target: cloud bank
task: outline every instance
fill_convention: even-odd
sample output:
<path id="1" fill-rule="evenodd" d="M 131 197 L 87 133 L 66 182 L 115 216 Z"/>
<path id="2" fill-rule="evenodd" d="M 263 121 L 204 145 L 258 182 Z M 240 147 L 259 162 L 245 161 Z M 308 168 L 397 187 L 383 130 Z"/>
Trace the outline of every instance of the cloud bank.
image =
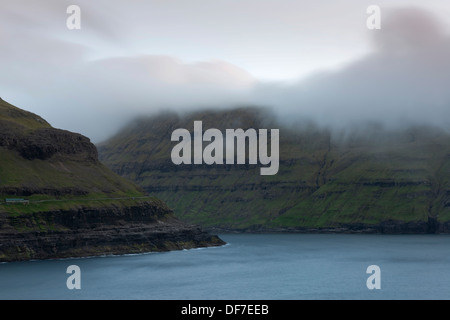
<path id="1" fill-rule="evenodd" d="M 295 114 L 317 121 L 321 124 L 344 127 L 352 124 L 366 122 L 379 122 L 388 126 L 415 124 L 430 124 L 448 128 L 450 123 L 450 40 L 432 14 L 417 8 L 409 8 L 394 11 L 385 19 L 382 29 L 373 33 L 374 50 L 371 54 L 353 63 L 338 71 L 318 73 L 293 85 L 272 89 L 267 86 L 257 89 L 263 98 L 259 102 L 282 107 L 287 116 L 291 117 Z"/>
<path id="2" fill-rule="evenodd" d="M 142 54 L 129 56 L 118 55 L 107 58 L 95 58 L 95 34 L 92 42 L 80 41 L 76 33 L 72 33 L 70 38 L 59 37 L 57 33 L 46 32 L 58 27 L 36 22 L 29 16 L 7 6 L 0 16 L 0 40 L 3 44 L 0 54 L 0 96 L 12 103 L 40 114 L 56 126 L 83 133 L 98 142 L 107 138 L 136 116 L 150 114 L 169 109 L 179 111 L 206 108 L 220 108 L 247 105 L 257 105 L 273 108 L 281 119 L 308 119 L 327 126 L 344 127 L 357 123 L 378 122 L 391 126 L 414 124 L 430 124 L 448 128 L 450 115 L 450 41 L 444 27 L 432 13 L 418 8 L 401 8 L 383 15 L 382 29 L 368 32 L 372 42 L 372 52 L 338 70 L 317 72 L 294 83 L 272 82 L 261 82 L 244 69 L 221 59 L 195 62 L 187 62 L 173 55 Z M 35 7 L 45 17 L 53 14 L 55 7 L 64 9 L 65 2 L 47 1 L 48 7 Z M 98 27 L 97 32 L 98 37 L 115 39 L 118 35 L 105 28 Z M 5 26 L 16 26 L 9 29 Z"/>

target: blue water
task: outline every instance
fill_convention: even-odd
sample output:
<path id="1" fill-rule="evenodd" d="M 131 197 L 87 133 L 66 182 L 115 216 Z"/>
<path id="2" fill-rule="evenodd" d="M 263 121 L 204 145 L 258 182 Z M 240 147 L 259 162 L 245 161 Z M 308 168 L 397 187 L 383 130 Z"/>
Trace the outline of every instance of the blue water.
<path id="1" fill-rule="evenodd" d="M 231 299 L 235 300 L 262 299 L 276 300 L 281 299 L 297 300 L 306 299 L 450 299 L 450 236 L 440 235 L 316 235 L 294 234 L 227 234 L 220 237 L 229 243 L 222 247 L 137 255 L 44 261 L 36 261 L 0 264 L 0 299 L 183 299 Z M 367 277 L 366 270 L 369 265 L 378 265 L 381 270 L 381 290 L 369 290 L 366 285 Z M 69 290 L 66 286 L 68 265 L 78 265 L 81 270 L 81 290 Z"/>

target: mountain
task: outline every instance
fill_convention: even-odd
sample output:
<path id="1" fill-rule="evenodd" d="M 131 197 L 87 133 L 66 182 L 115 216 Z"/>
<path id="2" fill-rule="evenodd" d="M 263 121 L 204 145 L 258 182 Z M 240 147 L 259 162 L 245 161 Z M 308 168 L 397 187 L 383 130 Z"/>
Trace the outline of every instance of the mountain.
<path id="1" fill-rule="evenodd" d="M 177 217 L 184 221 L 198 224 L 209 229 L 247 231 L 289 231 L 407 233 L 445 233 L 450 231 L 450 138 L 449 132 L 436 128 L 421 126 L 406 126 L 396 129 L 389 129 L 377 124 L 369 124 L 343 130 L 322 128 L 306 121 L 298 121 L 294 126 L 279 121 L 269 111 L 259 108 L 239 108 L 231 110 L 211 111 L 206 110 L 180 115 L 167 113 L 135 121 L 112 138 L 98 146 L 101 160 L 115 172 L 134 181 L 146 190 L 164 200 L 173 208 Z M 223 132 L 227 129 L 280 129 L 280 168 L 276 175 L 260 176 L 260 165 L 202 165 L 173 164 L 171 160 L 171 150 L 179 142 L 171 142 L 171 134 L 175 129 L 185 128 L 192 132 L 195 119 L 203 121 L 203 129 L 216 128 Z"/>
<path id="2" fill-rule="evenodd" d="M 95 255 L 132 253 L 197 247 L 224 244 L 221 240 L 204 232 L 198 227 L 178 221 L 165 203 L 154 197 L 149 197 L 143 189 L 114 173 L 99 161 L 96 147 L 85 137 L 79 134 L 53 128 L 43 119 L 37 115 L 20 109 L 0 99 L 0 261 L 8 261 L 86 256 Z"/>

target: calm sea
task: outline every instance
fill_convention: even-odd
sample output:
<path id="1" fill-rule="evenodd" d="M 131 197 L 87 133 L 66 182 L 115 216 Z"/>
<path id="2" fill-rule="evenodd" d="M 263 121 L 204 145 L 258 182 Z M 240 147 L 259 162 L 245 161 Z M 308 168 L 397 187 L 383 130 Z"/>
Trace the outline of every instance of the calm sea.
<path id="1" fill-rule="evenodd" d="M 222 247 L 137 255 L 44 261 L 36 261 L 0 264 L 0 299 L 183 299 L 220 299 L 244 300 L 251 299 L 277 300 L 282 299 L 296 300 L 307 299 L 450 299 L 450 235 L 316 235 L 294 234 L 225 234 L 220 237 L 229 243 Z M 81 290 L 69 290 L 65 283 L 69 276 L 66 272 L 69 265 L 78 265 L 81 271 Z M 367 266 L 379 265 L 381 289 L 368 290 L 366 283 L 369 276 Z"/>

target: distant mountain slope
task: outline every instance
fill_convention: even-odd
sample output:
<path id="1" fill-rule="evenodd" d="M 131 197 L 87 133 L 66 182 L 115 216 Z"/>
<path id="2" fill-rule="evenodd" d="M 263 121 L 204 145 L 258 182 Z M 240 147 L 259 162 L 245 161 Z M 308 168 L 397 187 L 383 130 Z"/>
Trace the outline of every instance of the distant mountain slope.
<path id="1" fill-rule="evenodd" d="M 116 174 L 99 162 L 96 147 L 84 136 L 66 131 L 52 128 L 45 120 L 36 115 L 18 108 L 0 99 L 0 261 L 8 261 L 34 259 L 156 251 L 222 244 L 221 240 L 202 231 L 198 227 L 182 223 L 174 218 L 172 211 L 161 201 L 156 198 L 147 196 L 142 188 Z M 24 199 L 27 203 L 7 204 L 5 199 Z"/>
<path id="2" fill-rule="evenodd" d="M 166 114 L 136 121 L 108 141 L 99 146 L 100 159 L 115 172 L 134 181 L 169 204 L 180 219 L 210 228 L 241 230 L 318 230 L 401 233 L 449 232 L 450 218 L 450 135 L 438 129 L 425 127 L 412 127 L 389 131 L 375 125 L 367 126 L 363 129 L 348 130 L 344 133 L 331 132 L 307 123 L 300 123 L 294 128 L 276 122 L 271 114 L 259 108 L 242 108 L 228 111 L 205 111 L 184 115 Z M 263 176 L 259 174 L 260 165 L 174 165 L 169 154 L 176 143 L 170 141 L 171 133 L 178 128 L 188 128 L 192 133 L 194 120 L 203 120 L 203 129 L 212 128 L 224 129 L 280 128 L 280 170 L 276 176 Z"/>

